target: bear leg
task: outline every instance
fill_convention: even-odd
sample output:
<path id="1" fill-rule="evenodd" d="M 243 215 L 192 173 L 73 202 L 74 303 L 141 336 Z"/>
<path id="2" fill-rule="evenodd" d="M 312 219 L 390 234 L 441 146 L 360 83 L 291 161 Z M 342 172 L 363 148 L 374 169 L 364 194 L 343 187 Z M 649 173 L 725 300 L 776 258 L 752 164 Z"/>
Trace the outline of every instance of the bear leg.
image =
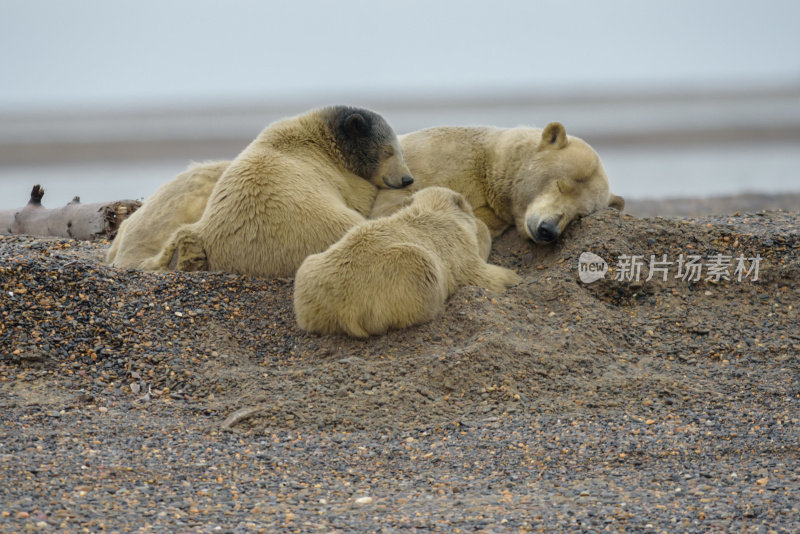
<path id="1" fill-rule="evenodd" d="M 196 234 L 187 232 L 180 236 L 177 241 L 175 248 L 169 262 L 169 268 L 173 270 L 187 271 L 188 272 L 206 270 L 208 265 L 207 256 L 203 246 L 202 241 Z"/>
<path id="2" fill-rule="evenodd" d="M 487 225 L 480 219 L 476 218 L 475 220 L 477 229 L 478 253 L 482 260 L 486 261 L 490 255 L 492 243 L 491 233 Z"/>
<path id="3" fill-rule="evenodd" d="M 182 227 L 173 234 L 158 254 L 142 262 L 141 268 L 145 270 L 175 270 L 190 271 L 207 270 L 208 266 L 207 256 L 200 237 L 190 228 Z"/>
<path id="4" fill-rule="evenodd" d="M 472 284 L 477 285 L 494 292 L 503 292 L 508 288 L 521 282 L 522 278 L 512 270 L 500 266 L 489 264 L 485 264 L 479 271 L 476 279 L 471 281 Z"/>
<path id="5" fill-rule="evenodd" d="M 482 206 L 474 210 L 474 215 L 488 226 L 492 238 L 499 237 L 511 224 L 500 219 L 492 209 L 487 206 Z"/>
<path id="6" fill-rule="evenodd" d="M 370 220 L 391 215 L 411 203 L 412 191 L 405 189 L 380 189 L 378 192 L 369 215 Z"/>

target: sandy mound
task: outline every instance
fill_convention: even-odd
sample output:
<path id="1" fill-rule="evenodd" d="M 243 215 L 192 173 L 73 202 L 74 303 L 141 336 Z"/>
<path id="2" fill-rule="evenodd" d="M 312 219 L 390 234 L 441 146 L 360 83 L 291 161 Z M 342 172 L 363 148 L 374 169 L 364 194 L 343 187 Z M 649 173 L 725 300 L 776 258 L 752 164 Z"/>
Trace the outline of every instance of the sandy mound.
<path id="1" fill-rule="evenodd" d="M 509 231 L 496 242 L 490 261 L 518 270 L 524 282 L 502 295 L 471 287 L 460 290 L 450 299 L 445 315 L 429 324 L 366 340 L 308 335 L 298 330 L 291 311 L 292 280 L 264 280 L 218 273 L 149 273 L 113 270 L 99 264 L 107 245 L 0 235 L 0 285 L 3 291 L 0 374 L 12 399 L 33 390 L 71 391 L 94 397 L 106 394 L 169 398 L 210 414 L 215 425 L 226 423 L 234 429 L 316 428 L 365 429 L 424 427 L 452 423 L 468 426 L 488 418 L 515 417 L 524 412 L 567 413 L 622 410 L 631 403 L 645 403 L 657 411 L 699 396 L 746 400 L 762 385 L 777 398 L 800 393 L 797 304 L 800 300 L 797 218 L 776 212 L 767 217 L 740 216 L 710 221 L 639 219 L 606 210 L 574 223 L 555 247 L 536 247 Z M 647 264 L 639 280 L 614 281 L 614 269 L 602 280 L 586 285 L 578 278 L 578 259 L 583 251 L 593 252 L 615 266 L 620 255 L 658 256 L 675 262 L 680 255 L 698 254 L 705 261 L 717 255 L 760 257 L 759 280 L 743 279 L 692 282 L 675 277 L 678 268 L 673 264 L 668 280 L 647 280 Z M 738 388 L 736 373 L 754 372 L 747 389 Z"/>

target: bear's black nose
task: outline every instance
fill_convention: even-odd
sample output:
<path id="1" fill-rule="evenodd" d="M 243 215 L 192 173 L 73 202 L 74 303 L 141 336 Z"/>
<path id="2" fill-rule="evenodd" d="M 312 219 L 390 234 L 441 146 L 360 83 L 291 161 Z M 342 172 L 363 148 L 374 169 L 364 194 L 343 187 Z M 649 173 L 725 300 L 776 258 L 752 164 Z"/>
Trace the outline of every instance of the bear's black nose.
<path id="1" fill-rule="evenodd" d="M 410 175 L 404 175 L 401 180 L 402 186 L 402 187 L 406 187 L 412 184 L 414 181 L 413 177 Z"/>
<path id="2" fill-rule="evenodd" d="M 535 235 L 537 241 L 544 243 L 549 243 L 555 240 L 558 236 L 558 230 L 555 224 L 549 221 L 545 221 L 540 223 L 536 230 Z"/>

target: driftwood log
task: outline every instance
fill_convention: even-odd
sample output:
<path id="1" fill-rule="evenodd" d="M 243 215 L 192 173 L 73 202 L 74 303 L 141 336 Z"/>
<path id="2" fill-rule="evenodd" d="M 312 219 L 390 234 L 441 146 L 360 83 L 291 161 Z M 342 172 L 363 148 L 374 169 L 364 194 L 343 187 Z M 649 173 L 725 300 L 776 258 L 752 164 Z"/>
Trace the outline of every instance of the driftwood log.
<path id="1" fill-rule="evenodd" d="M 36 236 L 47 236 L 69 238 L 81 240 L 93 240 L 101 238 L 111 239 L 115 236 L 121 222 L 141 206 L 141 202 L 132 200 L 123 200 L 104 203 L 81 204 L 78 196 L 64 207 L 52 209 L 45 208 L 41 202 L 45 190 L 38 184 L 33 187 L 29 202 L 22 209 L 0 210 L 0 234 L 24 234 Z"/>

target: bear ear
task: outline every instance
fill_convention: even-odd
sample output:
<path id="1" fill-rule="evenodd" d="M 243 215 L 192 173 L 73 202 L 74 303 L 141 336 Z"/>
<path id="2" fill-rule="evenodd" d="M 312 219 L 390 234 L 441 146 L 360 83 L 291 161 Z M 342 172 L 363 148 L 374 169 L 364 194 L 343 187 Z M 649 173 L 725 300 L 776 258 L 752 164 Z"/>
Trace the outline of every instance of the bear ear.
<path id="1" fill-rule="evenodd" d="M 454 205 L 459 209 L 467 213 L 472 214 L 472 210 L 471 207 L 464 196 L 457 192 L 451 196 L 451 200 Z"/>
<path id="2" fill-rule="evenodd" d="M 369 132 L 369 125 L 365 117 L 359 113 L 353 113 L 344 120 L 344 128 L 349 138 L 353 139 L 366 136 Z"/>
<path id="3" fill-rule="evenodd" d="M 611 194 L 608 206 L 617 210 L 622 211 L 624 208 L 625 202 L 623 197 Z"/>
<path id="4" fill-rule="evenodd" d="M 555 122 L 551 122 L 546 126 L 542 132 L 542 138 L 539 147 L 540 150 L 546 148 L 560 149 L 567 145 L 567 137 L 565 129 L 561 123 Z"/>

